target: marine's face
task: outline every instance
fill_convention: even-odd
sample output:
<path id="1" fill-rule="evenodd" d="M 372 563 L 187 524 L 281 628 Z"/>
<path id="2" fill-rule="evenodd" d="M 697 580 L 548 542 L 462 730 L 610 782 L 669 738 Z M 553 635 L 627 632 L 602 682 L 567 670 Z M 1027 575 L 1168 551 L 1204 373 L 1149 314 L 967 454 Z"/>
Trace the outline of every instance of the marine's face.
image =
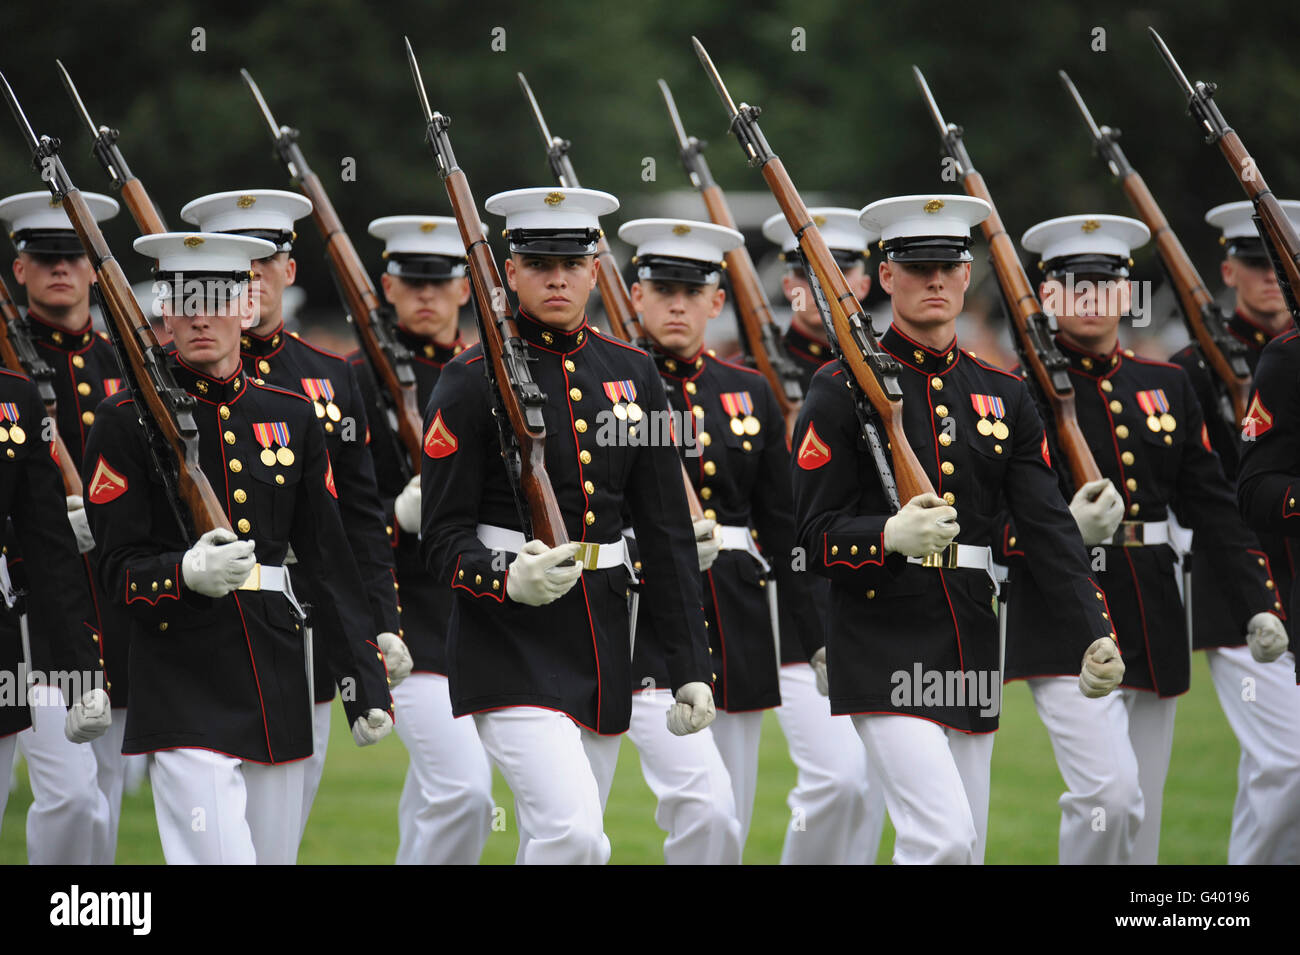
<path id="1" fill-rule="evenodd" d="M 282 319 L 283 296 L 286 288 L 294 283 L 296 276 L 296 262 L 288 252 L 276 252 L 270 256 L 252 262 L 251 267 L 254 277 L 252 300 L 254 308 L 254 330 L 269 329 L 279 324 Z"/>
<path id="2" fill-rule="evenodd" d="M 585 314 L 587 301 L 596 282 L 600 263 L 591 255 L 565 256 L 523 255 L 512 253 L 505 266 L 507 284 L 516 294 L 523 310 L 539 321 L 562 330 L 572 330 L 580 325 Z"/>
<path id="3" fill-rule="evenodd" d="M 954 322 L 964 304 L 964 295 L 970 281 L 970 262 L 896 262 L 887 260 L 879 264 L 879 275 L 882 288 L 891 297 L 894 314 L 917 328 L 932 328 Z"/>
<path id="4" fill-rule="evenodd" d="M 708 321 L 719 314 L 725 300 L 725 293 L 716 282 L 707 285 L 651 279 L 635 283 L 631 289 L 633 307 L 640 313 L 647 333 L 664 350 L 686 357 L 695 355 L 702 346 Z"/>
<path id="5" fill-rule="evenodd" d="M 204 295 L 189 289 L 184 297 L 177 296 L 162 299 L 160 303 L 165 328 L 171 336 L 180 356 L 186 363 L 203 370 L 222 369 L 231 362 L 238 363 L 239 345 L 243 322 L 253 315 L 256 306 L 248 283 L 232 283 L 220 280 L 205 283 Z M 218 370 L 217 375 L 224 377 L 228 372 Z"/>
<path id="6" fill-rule="evenodd" d="M 1040 284 L 1040 294 L 1044 309 L 1055 316 L 1061 330 L 1071 337 L 1082 342 L 1107 337 L 1117 329 L 1120 319 L 1129 312 L 1132 285 L 1128 280 L 1112 276 L 1079 274 L 1073 276 L 1073 281 L 1050 279 Z"/>
<path id="7" fill-rule="evenodd" d="M 384 273 L 381 277 L 381 284 L 386 299 L 394 308 L 399 326 L 410 332 L 445 344 L 455 339 L 460 309 L 468 302 L 470 293 L 469 279 L 464 277 L 441 280 L 423 280 L 398 277 Z"/>
<path id="8" fill-rule="evenodd" d="M 25 287 L 29 306 L 34 306 L 39 313 L 43 309 L 64 311 L 77 309 L 88 305 L 89 290 L 94 274 L 88 258 L 85 254 L 70 255 L 21 252 L 13 264 L 13 273 L 18 284 Z"/>
<path id="9" fill-rule="evenodd" d="M 1270 263 L 1230 256 L 1221 263 L 1221 276 L 1226 287 L 1236 289 L 1238 307 L 1252 317 L 1269 316 L 1285 310 L 1285 300 L 1277 282 L 1276 275 Z"/>

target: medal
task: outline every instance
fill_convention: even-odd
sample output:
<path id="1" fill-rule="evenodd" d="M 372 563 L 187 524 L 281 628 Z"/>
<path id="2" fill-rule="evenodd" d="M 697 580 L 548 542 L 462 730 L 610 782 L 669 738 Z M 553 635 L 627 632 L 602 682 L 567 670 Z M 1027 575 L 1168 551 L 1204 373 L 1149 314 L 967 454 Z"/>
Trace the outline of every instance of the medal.
<path id="1" fill-rule="evenodd" d="M 1159 433 L 1161 430 L 1161 425 L 1160 420 L 1155 414 L 1147 416 L 1146 423 L 1149 430 L 1155 433 Z"/>
<path id="2" fill-rule="evenodd" d="M 287 467 L 293 464 L 295 457 L 292 451 L 287 447 L 281 446 L 275 453 L 274 457 L 281 465 Z"/>
<path id="3" fill-rule="evenodd" d="M 630 402 L 627 407 L 627 411 L 628 419 L 633 422 L 639 422 L 643 416 L 643 412 L 639 405 L 634 402 Z"/>
<path id="4" fill-rule="evenodd" d="M 735 435 L 740 436 L 745 433 L 744 425 L 741 419 L 737 417 L 732 417 L 730 420 L 730 428 Z"/>
<path id="5" fill-rule="evenodd" d="M 272 467 L 276 462 L 276 454 L 269 447 L 263 449 L 260 453 L 260 460 L 265 466 Z"/>
<path id="6" fill-rule="evenodd" d="M 24 430 L 17 424 L 14 424 L 10 429 L 9 438 L 16 444 L 21 444 L 25 442 L 26 438 Z"/>
<path id="7" fill-rule="evenodd" d="M 621 402 L 613 406 L 613 412 L 616 417 L 621 420 L 626 420 L 628 415 L 627 409 Z"/>
<path id="8" fill-rule="evenodd" d="M 1169 412 L 1170 406 L 1163 388 L 1137 392 L 1137 400 L 1142 410 L 1147 416 L 1147 428 L 1154 433 L 1158 433 L 1162 430 L 1169 432 L 1175 430 L 1177 423 L 1174 417 Z"/>
<path id="9" fill-rule="evenodd" d="M 747 415 L 743 420 L 742 425 L 744 433 L 751 436 L 758 434 L 760 430 L 760 423 L 757 418 L 752 415 Z"/>
<path id="10" fill-rule="evenodd" d="M 318 418 L 323 418 L 326 412 L 323 406 L 319 402 L 313 401 L 313 406 L 315 413 Z"/>
<path id="11" fill-rule="evenodd" d="M 7 442 L 9 439 L 9 433 L 7 429 L 0 425 L 0 442 Z"/>
<path id="12" fill-rule="evenodd" d="M 991 427 L 992 435 L 999 440 L 1005 440 L 1009 435 L 1009 427 L 999 418 Z"/>
<path id="13" fill-rule="evenodd" d="M 1167 432 L 1173 432 L 1177 425 L 1176 418 L 1167 412 L 1161 415 L 1159 421 L 1162 429 Z"/>
<path id="14" fill-rule="evenodd" d="M 337 405 L 331 400 L 326 406 L 326 413 L 331 420 L 337 422 L 341 420 L 341 413 Z"/>
<path id="15" fill-rule="evenodd" d="M 992 434 L 994 429 L 992 423 L 987 420 L 987 418 L 982 417 L 978 419 L 976 426 L 977 431 L 983 436 L 988 436 Z"/>

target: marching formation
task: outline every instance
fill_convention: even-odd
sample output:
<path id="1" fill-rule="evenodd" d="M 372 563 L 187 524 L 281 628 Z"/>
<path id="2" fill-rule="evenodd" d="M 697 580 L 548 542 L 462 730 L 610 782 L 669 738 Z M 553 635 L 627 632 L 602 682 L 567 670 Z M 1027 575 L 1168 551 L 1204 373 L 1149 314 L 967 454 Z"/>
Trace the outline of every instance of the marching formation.
<path id="1" fill-rule="evenodd" d="M 776 713 L 797 770 L 783 864 L 873 863 L 888 813 L 895 863 L 980 864 L 986 860 L 992 751 L 1005 681 L 1026 680 L 1061 771 L 1060 863 L 1156 863 L 1178 697 L 1190 689 L 1193 651 L 1201 649 L 1241 753 L 1228 854 L 1230 863 L 1300 863 L 1300 679 L 1290 634 L 1300 517 L 1300 202 L 1278 202 L 1202 83 L 1190 84 L 1153 30 L 1158 48 L 1249 197 L 1209 211 L 1236 310 L 1222 315 L 1144 183 L 1061 74 L 1137 218 L 1082 211 L 1032 225 L 1015 245 L 962 138 L 915 73 L 964 192 L 887 197 L 858 208 L 807 208 L 747 103 L 737 105 L 702 45 L 694 45 L 749 163 L 759 168 L 779 210 L 760 231 L 780 251 L 790 322 L 778 326 L 724 195 L 660 80 L 686 169 L 708 217 L 615 220 L 619 199 L 579 184 L 566 141 L 553 135 L 521 74 L 556 182 L 493 194 L 482 205 L 506 239 L 500 270 L 475 198 L 406 44 L 431 151 L 453 215 L 389 214 L 368 223 L 375 255 L 361 258 L 296 140 L 243 73 L 297 192 L 241 187 L 198 197 L 178 211 L 191 231 L 170 231 L 107 127 L 96 126 L 61 63 L 62 76 L 139 231 L 132 250 L 154 266 L 143 309 L 98 227 L 120 204 L 72 184 L 52 138 L 36 134 L 7 80 L 3 89 L 47 188 L 0 199 L 25 312 L 0 281 L 0 499 L 10 523 L 0 564 L 0 654 L 21 691 L 0 710 L 0 773 L 20 751 L 29 765 L 28 859 L 33 863 L 112 864 L 128 757 L 146 755 L 161 847 L 168 864 L 294 864 L 323 773 L 336 696 L 359 747 L 397 731 L 410 759 L 398 810 L 398 864 L 477 863 L 493 825 L 492 767 L 513 793 L 521 863 L 607 863 L 612 850 L 603 819 L 623 736 L 636 747 L 668 864 L 740 864 L 752 822 L 764 711 Z M 348 356 L 322 350 L 285 326 L 298 228 L 312 218 L 358 344 Z M 1129 269 L 1153 240 L 1193 339 L 1166 363 L 1127 350 L 1120 327 L 1136 307 Z M 988 245 L 1020 364 L 1001 369 L 966 349 L 955 333 L 971 280 L 977 226 Z M 705 334 L 730 303 L 741 354 L 720 358 Z M 861 305 L 874 284 L 888 299 L 883 332 Z M 613 231 L 635 251 L 624 274 L 605 236 Z M 461 340 L 460 313 L 471 307 L 477 340 Z M 607 326 L 588 320 L 591 294 L 599 293 Z"/>

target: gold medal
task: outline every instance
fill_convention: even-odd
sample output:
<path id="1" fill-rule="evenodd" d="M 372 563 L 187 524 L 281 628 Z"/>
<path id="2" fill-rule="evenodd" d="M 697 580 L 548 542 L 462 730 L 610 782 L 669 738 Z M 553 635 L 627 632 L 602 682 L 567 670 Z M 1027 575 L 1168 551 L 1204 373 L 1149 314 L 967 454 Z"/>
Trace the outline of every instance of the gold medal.
<path id="1" fill-rule="evenodd" d="M 266 466 L 270 467 L 275 465 L 276 461 L 276 453 L 269 448 L 264 448 L 260 454 L 260 461 Z"/>
<path id="2" fill-rule="evenodd" d="M 1161 430 L 1161 423 L 1159 418 L 1156 415 L 1152 414 L 1146 418 L 1146 423 L 1149 430 L 1155 433 L 1159 433 Z"/>
<path id="3" fill-rule="evenodd" d="M 633 422 L 639 422 L 643 417 L 643 412 L 639 405 L 634 402 L 629 402 L 627 409 L 628 419 Z"/>
<path id="4" fill-rule="evenodd" d="M 326 406 L 326 413 L 331 420 L 337 422 L 341 420 L 341 413 L 338 407 L 334 402 L 330 401 Z"/>
<path id="5" fill-rule="evenodd" d="M 742 420 L 737 417 L 732 417 L 730 420 L 730 428 L 735 435 L 739 436 L 743 435 L 745 430 Z"/>
<path id="6" fill-rule="evenodd" d="M 621 420 L 626 420 L 628 415 L 627 410 L 623 403 L 619 402 L 613 406 L 613 412 L 616 417 Z"/>
<path id="7" fill-rule="evenodd" d="M 325 409 L 319 401 L 313 401 L 313 406 L 315 413 L 318 418 L 324 418 L 326 413 Z"/>
<path id="8" fill-rule="evenodd" d="M 993 433 L 993 425 L 986 417 L 982 417 L 977 420 L 976 428 L 979 433 L 984 436 L 988 436 Z"/>
<path id="9" fill-rule="evenodd" d="M 752 415 L 748 415 L 743 419 L 742 426 L 745 434 L 752 436 L 757 434 L 760 430 L 760 423 L 758 419 Z"/>
<path id="10" fill-rule="evenodd" d="M 7 442 L 9 439 L 9 431 L 2 426 L 0 426 L 0 442 Z"/>
<path id="11" fill-rule="evenodd" d="M 1176 419 L 1170 413 L 1164 413 L 1159 417 L 1159 422 L 1162 429 L 1167 432 L 1171 432 L 1175 430 L 1177 425 Z"/>
<path id="12" fill-rule="evenodd" d="M 999 418 L 991 427 L 992 435 L 999 440 L 1005 440 L 1009 435 L 1009 427 Z"/>
<path id="13" fill-rule="evenodd" d="M 18 424 L 14 424 L 9 430 L 9 439 L 16 444 L 21 444 L 25 442 L 26 438 L 25 432 Z"/>
<path id="14" fill-rule="evenodd" d="M 275 453 L 276 460 L 283 466 L 288 467 L 294 463 L 295 457 L 291 449 L 281 446 Z"/>

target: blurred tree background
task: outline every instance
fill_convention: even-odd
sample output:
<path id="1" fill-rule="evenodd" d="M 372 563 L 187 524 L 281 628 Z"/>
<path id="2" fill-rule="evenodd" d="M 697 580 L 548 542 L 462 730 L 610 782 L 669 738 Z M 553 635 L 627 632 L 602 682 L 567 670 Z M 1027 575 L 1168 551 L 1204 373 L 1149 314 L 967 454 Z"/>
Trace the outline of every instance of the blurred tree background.
<path id="1" fill-rule="evenodd" d="M 614 192 L 625 204 L 608 231 L 687 186 L 655 79 L 669 80 L 689 131 L 714 143 L 707 156 L 728 194 L 764 191 L 726 131 L 723 110 L 691 51 L 690 34 L 704 41 L 736 99 L 762 105 L 764 132 L 802 190 L 854 208 L 886 195 L 959 189 L 940 180 L 939 142 L 909 69 L 921 65 L 948 120 L 959 123 L 1014 238 L 1043 218 L 1083 211 L 1130 213 L 1126 200 L 1090 151 L 1085 128 L 1055 75 L 1068 70 L 1099 121 L 1125 129 L 1123 144 L 1213 289 L 1217 287 L 1218 246 L 1202 215 L 1214 204 L 1245 198 L 1215 148 L 1205 145 L 1145 31 L 1156 25 L 1190 76 L 1221 84 L 1220 105 L 1280 197 L 1300 196 L 1296 117 L 1300 114 L 1299 9 L 1274 0 L 1234 9 L 1218 0 L 1081 5 L 1051 0 L 1034 4 L 826 3 L 809 0 L 698 0 L 694 3 L 460 3 L 404 0 L 368 5 L 342 0 L 290 0 L 258 5 L 120 0 L 110 4 L 15 3 L 7 7 L 1 64 L 37 130 L 63 138 L 65 163 L 81 188 L 106 191 L 109 181 L 90 155 L 89 138 L 56 77 L 54 57 L 64 60 L 96 121 L 121 129 L 121 150 L 175 229 L 182 204 L 203 193 L 234 188 L 288 187 L 287 175 L 271 155 L 268 133 L 237 72 L 244 65 L 258 80 L 278 120 L 301 129 L 304 153 L 322 179 L 363 257 L 377 269 L 379 245 L 364 232 L 373 217 L 406 212 L 447 213 L 446 196 L 423 141 L 423 126 L 400 38 L 409 33 L 422 66 L 433 107 L 453 116 L 452 142 L 480 203 L 494 191 L 550 182 L 538 135 L 513 74 L 526 73 L 555 133 L 572 140 L 574 162 L 584 184 Z M 334 295 L 317 232 L 306 224 L 299 241 L 300 280 L 314 306 L 332 306 Z M 40 187 L 12 125 L 0 138 L 0 187 L 6 194 Z M 135 231 L 125 210 L 105 231 L 131 277 L 144 280 L 148 265 L 129 250 Z M 1160 279 L 1154 254 L 1141 256 L 1136 278 Z M 760 254 L 756 216 L 746 216 L 745 227 Z M 347 158 L 355 160 L 355 181 L 341 176 Z"/>

